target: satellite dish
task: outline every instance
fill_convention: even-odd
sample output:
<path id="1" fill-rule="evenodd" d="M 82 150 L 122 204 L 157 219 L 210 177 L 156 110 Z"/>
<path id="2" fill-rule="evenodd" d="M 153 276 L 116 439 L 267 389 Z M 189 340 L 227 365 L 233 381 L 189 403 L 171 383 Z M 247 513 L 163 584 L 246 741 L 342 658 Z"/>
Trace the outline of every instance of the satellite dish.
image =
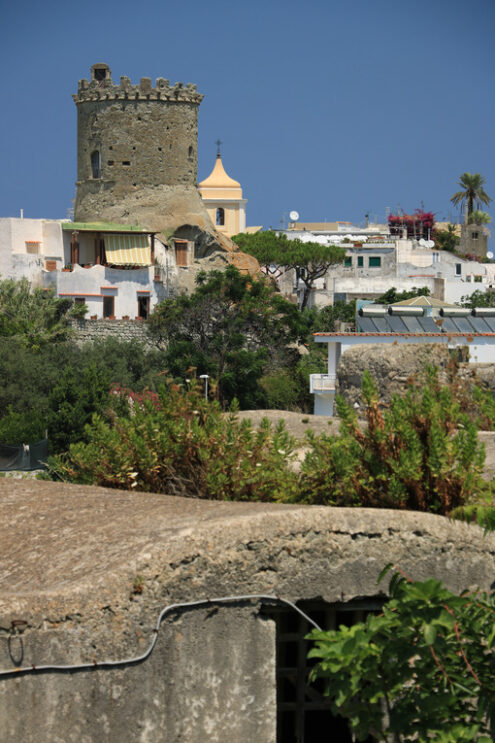
<path id="1" fill-rule="evenodd" d="M 493 252 L 489 251 L 486 255 L 487 255 L 487 258 L 492 259 L 493 259 L 494 255 Z"/>
<path id="2" fill-rule="evenodd" d="M 289 213 L 290 220 L 292 221 L 296 221 L 299 219 L 299 215 L 300 216 L 298 212 L 294 210 Z"/>

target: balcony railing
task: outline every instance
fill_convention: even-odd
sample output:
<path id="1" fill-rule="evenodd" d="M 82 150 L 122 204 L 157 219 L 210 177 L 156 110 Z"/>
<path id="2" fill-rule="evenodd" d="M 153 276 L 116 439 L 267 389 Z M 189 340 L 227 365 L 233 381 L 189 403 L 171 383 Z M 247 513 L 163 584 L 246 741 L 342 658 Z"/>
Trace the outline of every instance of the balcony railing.
<path id="1" fill-rule="evenodd" d="M 334 392 L 336 385 L 336 375 L 320 374 L 310 374 L 310 393 Z"/>

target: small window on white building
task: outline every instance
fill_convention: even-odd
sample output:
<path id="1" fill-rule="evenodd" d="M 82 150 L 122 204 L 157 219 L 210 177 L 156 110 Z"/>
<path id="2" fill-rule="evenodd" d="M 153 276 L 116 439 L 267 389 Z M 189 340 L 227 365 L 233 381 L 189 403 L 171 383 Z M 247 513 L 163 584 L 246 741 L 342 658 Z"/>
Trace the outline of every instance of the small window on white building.
<path id="1" fill-rule="evenodd" d="M 456 263 L 455 266 L 455 275 L 460 276 L 462 272 L 462 266 L 460 263 Z"/>
<path id="2" fill-rule="evenodd" d="M 39 254 L 40 242 L 38 241 L 25 241 L 26 252 L 29 254 Z"/>
<path id="3" fill-rule="evenodd" d="M 224 208 L 218 207 L 216 213 L 216 225 L 219 226 L 224 226 L 225 224 L 225 212 Z"/>

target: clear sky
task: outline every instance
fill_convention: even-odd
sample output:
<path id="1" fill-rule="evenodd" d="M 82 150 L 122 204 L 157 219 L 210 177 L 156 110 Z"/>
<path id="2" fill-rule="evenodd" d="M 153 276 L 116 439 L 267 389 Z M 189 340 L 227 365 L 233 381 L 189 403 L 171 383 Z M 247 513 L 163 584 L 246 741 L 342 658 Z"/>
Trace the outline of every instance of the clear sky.
<path id="1" fill-rule="evenodd" d="M 442 220 L 459 215 L 449 203 L 461 172 L 480 172 L 486 177 L 488 193 L 495 197 L 494 124 L 495 3 L 491 0 L 346 0 L 283 0 L 181 0 L 88 0 L 76 3 L 59 0 L 0 0 L 2 101 L 1 116 L 0 216 L 18 216 L 22 207 L 26 217 L 65 217 L 74 197 L 76 173 L 76 109 L 71 97 L 80 78 L 89 76 L 92 63 L 108 62 L 114 81 L 127 74 L 135 84 L 143 76 L 195 83 L 205 96 L 199 112 L 199 181 L 207 176 L 214 165 L 216 139 L 221 138 L 224 168 L 243 185 L 248 223 L 277 227 L 290 210 L 298 210 L 302 221 L 349 220 L 362 224 L 366 212 L 383 222 L 387 208 L 412 211 L 422 203 Z"/>

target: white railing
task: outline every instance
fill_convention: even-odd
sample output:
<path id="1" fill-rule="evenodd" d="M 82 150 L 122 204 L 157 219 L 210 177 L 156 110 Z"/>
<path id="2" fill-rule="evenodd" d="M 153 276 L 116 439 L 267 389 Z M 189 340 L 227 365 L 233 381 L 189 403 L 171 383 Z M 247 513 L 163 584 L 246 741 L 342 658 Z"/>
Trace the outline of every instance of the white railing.
<path id="1" fill-rule="evenodd" d="M 336 384 L 336 375 L 320 374 L 310 374 L 310 393 L 321 392 L 334 392 Z"/>

